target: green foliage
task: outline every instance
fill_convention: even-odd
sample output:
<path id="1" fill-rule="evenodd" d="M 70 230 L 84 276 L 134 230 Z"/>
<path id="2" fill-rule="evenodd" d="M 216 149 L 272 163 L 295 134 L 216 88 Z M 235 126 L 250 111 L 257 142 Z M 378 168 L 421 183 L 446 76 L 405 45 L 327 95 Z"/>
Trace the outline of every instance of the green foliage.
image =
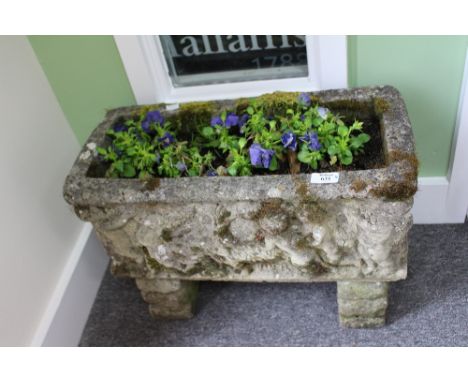
<path id="1" fill-rule="evenodd" d="M 356 121 L 348 127 L 341 118 L 316 104 L 311 106 L 307 99 L 308 95 L 301 95 L 301 102 L 289 102 L 286 107 L 278 107 L 279 103 L 275 101 L 277 114 L 272 116 L 271 102 L 267 98 L 252 99 L 242 107 L 241 113 L 237 115 L 230 111 L 224 111 L 209 122 L 209 115 L 200 115 L 196 120 L 190 142 L 178 140 L 176 132 L 158 111 L 149 111 L 143 108 L 140 114 L 116 123 L 107 133 L 112 143 L 106 148 L 98 147 L 97 152 L 102 159 L 109 164 L 106 176 L 111 177 L 144 179 L 155 176 L 166 177 L 217 175 L 247 176 L 257 173 L 257 167 L 274 173 L 290 165 L 292 160 L 297 160 L 317 171 L 326 160 L 332 165 L 338 164 L 344 166 L 350 165 L 356 155 L 363 153 L 364 147 L 371 137 L 363 132 L 363 123 Z M 255 162 L 251 148 L 254 143 L 257 151 L 257 161 Z M 171 118 L 178 130 L 181 122 Z"/>

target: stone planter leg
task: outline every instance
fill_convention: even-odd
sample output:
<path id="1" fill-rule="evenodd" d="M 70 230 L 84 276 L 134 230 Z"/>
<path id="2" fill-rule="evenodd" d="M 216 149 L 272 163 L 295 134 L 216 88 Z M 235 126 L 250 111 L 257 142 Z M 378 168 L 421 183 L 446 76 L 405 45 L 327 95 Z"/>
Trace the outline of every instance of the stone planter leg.
<path id="1" fill-rule="evenodd" d="M 344 327 L 353 328 L 365 328 L 378 327 L 385 324 L 385 315 L 388 302 L 388 282 L 371 282 L 349 281 L 339 281 L 337 284 L 337 294 L 339 315 L 340 325 Z"/>
<path id="2" fill-rule="evenodd" d="M 198 290 L 198 282 L 172 279 L 156 279 L 138 278 L 136 281 L 137 286 L 140 290 L 143 298 L 149 305 L 149 309 L 150 313 L 153 318 L 173 319 L 188 319 L 193 317 L 193 312 Z"/>

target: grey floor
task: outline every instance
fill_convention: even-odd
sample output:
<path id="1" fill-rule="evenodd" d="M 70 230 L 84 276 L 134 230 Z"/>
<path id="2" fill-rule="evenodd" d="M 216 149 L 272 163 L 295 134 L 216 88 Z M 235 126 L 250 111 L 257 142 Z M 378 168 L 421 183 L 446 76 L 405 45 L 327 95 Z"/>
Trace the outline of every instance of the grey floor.
<path id="1" fill-rule="evenodd" d="M 410 233 L 409 279 L 392 284 L 390 291 L 390 301 L 387 326 L 379 329 L 341 329 L 337 321 L 336 286 L 334 283 L 313 284 L 277 284 L 201 283 L 196 317 L 187 321 L 164 321 L 151 319 L 136 287 L 131 280 L 116 279 L 107 274 L 102 283 L 81 340 L 80 346 L 468 346 L 468 223 L 461 225 L 415 225 Z"/>

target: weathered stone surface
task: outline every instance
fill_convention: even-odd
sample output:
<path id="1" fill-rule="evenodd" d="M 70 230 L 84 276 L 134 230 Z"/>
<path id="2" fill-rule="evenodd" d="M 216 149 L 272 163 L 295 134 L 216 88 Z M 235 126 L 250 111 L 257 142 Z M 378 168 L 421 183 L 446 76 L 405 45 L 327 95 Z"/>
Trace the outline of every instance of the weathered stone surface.
<path id="1" fill-rule="evenodd" d="M 417 179 L 417 172 L 413 138 L 404 103 L 398 92 L 391 86 L 345 90 L 332 90 L 317 93 L 321 100 L 328 102 L 354 101 L 365 102 L 377 109 L 377 100 L 387 106 L 380 116 L 387 162 L 386 167 L 359 171 L 341 171 L 338 184 L 311 184 L 309 174 L 238 177 L 196 177 L 143 181 L 136 179 L 107 179 L 87 176 L 91 167 L 95 165 L 95 153 L 91 147 L 105 145 L 105 133 L 118 117 L 129 115 L 135 108 L 111 109 L 104 121 L 90 136 L 65 182 L 64 195 L 81 219 L 92 222 L 112 259 L 113 274 L 151 281 L 138 281 L 142 285 L 162 280 L 301 281 L 339 281 L 340 320 L 343 325 L 357 327 L 384 323 L 381 313 L 386 307 L 386 296 L 371 297 L 376 284 L 352 284 L 359 281 L 376 282 L 400 280 L 406 278 L 407 233 L 412 223 L 411 210 Z M 171 292 L 175 299 L 166 297 L 154 288 L 142 287 L 143 297 L 151 303 L 152 314 L 164 315 L 164 304 L 172 305 L 171 315 L 186 314 L 186 308 L 173 303 L 183 297 L 175 291 Z M 231 101 L 218 102 L 220 108 L 234 105 Z"/>
<path id="2" fill-rule="evenodd" d="M 388 305 L 388 284 L 384 282 L 341 281 L 337 283 L 338 304 L 339 312 L 340 324 L 345 327 L 358 328 L 374 327 L 384 325 L 386 309 Z"/>
<path id="3" fill-rule="evenodd" d="M 98 220 L 92 220 L 115 264 L 127 263 L 126 272 L 129 277 L 233 280 L 252 281 L 313 281 L 359 279 L 392 281 L 404 278 L 406 274 L 406 236 L 411 224 L 410 202 L 396 202 L 349 200 L 314 202 L 312 207 L 302 201 L 284 201 L 277 199 L 267 199 L 263 201 L 241 202 L 242 206 L 232 203 L 205 203 L 132 205 L 132 218 L 127 215 L 127 224 L 109 230 L 110 218 L 105 218 L 105 226 Z M 274 216 L 267 228 L 264 222 Z M 116 216 L 110 208 L 109 215 Z"/>
<path id="4" fill-rule="evenodd" d="M 150 314 L 155 318 L 180 319 L 187 319 L 193 317 L 194 308 L 198 289 L 198 282 L 176 280 L 136 279 L 136 283 L 141 292 L 143 298 L 149 305 Z"/>

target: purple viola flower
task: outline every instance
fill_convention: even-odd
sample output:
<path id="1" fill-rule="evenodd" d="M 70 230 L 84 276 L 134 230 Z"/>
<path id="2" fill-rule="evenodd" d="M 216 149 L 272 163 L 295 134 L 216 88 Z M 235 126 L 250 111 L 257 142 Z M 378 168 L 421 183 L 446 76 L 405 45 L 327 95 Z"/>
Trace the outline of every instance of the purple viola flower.
<path id="1" fill-rule="evenodd" d="M 329 109 L 324 107 L 318 107 L 317 111 L 319 115 L 322 119 L 326 119 L 329 112 Z"/>
<path id="2" fill-rule="evenodd" d="M 306 106 L 310 106 L 311 102 L 311 100 L 310 96 L 306 93 L 301 93 L 298 98 L 298 101 L 301 105 Z"/>
<path id="3" fill-rule="evenodd" d="M 289 148 L 292 151 L 296 151 L 297 147 L 297 140 L 295 134 L 291 132 L 287 132 L 283 134 L 281 138 L 282 143 L 285 148 Z"/>
<path id="4" fill-rule="evenodd" d="M 151 122 L 155 122 L 153 123 L 158 124 L 162 125 L 163 124 L 165 119 L 164 118 L 160 112 L 161 111 L 155 110 L 153 111 L 148 112 L 145 118 Z"/>
<path id="5" fill-rule="evenodd" d="M 224 125 L 222 120 L 220 116 L 215 116 L 211 118 L 211 123 L 210 123 L 212 127 L 221 126 L 223 126 Z"/>
<path id="6" fill-rule="evenodd" d="M 252 144 L 250 148 L 249 147 L 249 152 L 251 163 L 252 165 L 257 166 L 257 167 L 262 165 L 262 158 L 261 160 L 262 152 L 263 148 L 258 144 Z"/>
<path id="7" fill-rule="evenodd" d="M 239 119 L 238 125 L 239 127 L 243 127 L 247 122 L 249 118 L 249 115 L 247 114 L 243 114 Z"/>
<path id="8" fill-rule="evenodd" d="M 218 176 L 218 172 L 217 174 L 216 170 L 211 169 L 207 171 L 206 174 L 206 175 L 211 177 L 212 176 Z"/>
<path id="9" fill-rule="evenodd" d="M 175 142 L 175 138 L 169 132 L 165 132 L 161 138 L 158 138 L 158 141 L 161 142 L 163 147 L 167 147 L 168 146 L 172 143 Z"/>
<path id="10" fill-rule="evenodd" d="M 151 124 L 157 124 L 162 125 L 164 122 L 164 118 L 161 113 L 157 110 L 153 111 L 151 111 L 147 113 L 141 124 L 142 129 L 145 133 L 149 134 L 153 133 L 152 129 L 151 128 Z"/>
<path id="11" fill-rule="evenodd" d="M 251 162 L 251 164 L 257 167 L 269 168 L 272 159 L 274 154 L 274 150 L 265 149 L 259 144 L 253 143 L 249 149 L 249 153 Z"/>
<path id="12" fill-rule="evenodd" d="M 308 148 L 313 151 L 317 151 L 321 149 L 321 145 L 319 141 L 318 136 L 316 132 L 309 132 L 304 135 L 304 136 L 300 138 L 303 142 L 307 143 Z"/>
<path id="13" fill-rule="evenodd" d="M 120 132 L 127 131 L 128 129 L 128 127 L 122 122 L 117 122 L 113 127 L 114 132 Z"/>
<path id="14" fill-rule="evenodd" d="M 186 167 L 185 163 L 179 161 L 176 165 L 176 167 L 179 171 L 183 172 L 187 170 L 187 165 Z"/>
<path id="15" fill-rule="evenodd" d="M 226 117 L 225 123 L 225 127 L 228 128 L 238 125 L 239 119 L 239 118 L 236 114 L 232 113 L 228 113 Z"/>
<path id="16" fill-rule="evenodd" d="M 239 118 L 239 122 L 238 125 L 240 128 L 240 133 L 243 134 L 244 132 L 245 126 L 248 120 L 249 120 L 249 116 L 248 114 L 244 114 Z"/>
<path id="17" fill-rule="evenodd" d="M 143 120 L 141 124 L 141 126 L 144 132 L 148 134 L 151 134 L 153 132 L 150 127 L 150 122 L 146 120 Z"/>
<path id="18" fill-rule="evenodd" d="M 300 117 L 300 120 L 303 121 L 305 120 L 305 116 L 303 113 Z"/>

